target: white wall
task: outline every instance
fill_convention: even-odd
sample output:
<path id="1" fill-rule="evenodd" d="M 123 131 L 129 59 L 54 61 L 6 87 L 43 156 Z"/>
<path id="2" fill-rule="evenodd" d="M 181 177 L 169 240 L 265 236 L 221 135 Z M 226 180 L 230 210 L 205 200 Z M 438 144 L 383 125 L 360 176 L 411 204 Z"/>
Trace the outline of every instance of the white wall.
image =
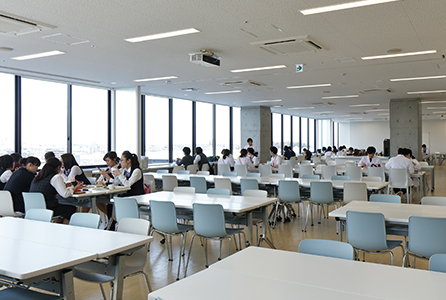
<path id="1" fill-rule="evenodd" d="M 422 136 L 422 143 L 427 145 L 428 149 L 429 149 L 430 153 L 437 152 L 446 153 L 446 120 L 443 119 L 439 120 L 427 120 L 423 121 Z"/>

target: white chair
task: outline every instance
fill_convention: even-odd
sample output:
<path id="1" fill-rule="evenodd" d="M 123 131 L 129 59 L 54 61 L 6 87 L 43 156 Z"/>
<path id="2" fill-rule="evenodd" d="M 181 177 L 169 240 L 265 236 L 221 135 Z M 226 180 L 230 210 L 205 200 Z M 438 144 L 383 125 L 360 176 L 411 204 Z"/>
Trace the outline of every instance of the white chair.
<path id="1" fill-rule="evenodd" d="M 197 171 L 196 175 L 198 175 L 209 176 L 210 174 L 210 172 L 208 171 Z"/>
<path id="2" fill-rule="evenodd" d="M 304 160 L 300 162 L 300 165 L 311 165 L 311 162 L 308 160 Z"/>
<path id="3" fill-rule="evenodd" d="M 403 168 L 399 169 L 395 168 L 391 168 L 393 169 L 389 169 L 389 183 L 387 193 L 390 194 L 393 189 L 393 188 L 406 189 L 407 193 L 407 199 L 408 203 L 411 203 L 411 196 L 407 169 Z"/>
<path id="4" fill-rule="evenodd" d="M 163 189 L 163 191 L 173 191 L 174 188 L 178 186 L 178 181 L 176 176 L 174 175 L 162 175 Z"/>
<path id="5" fill-rule="evenodd" d="M 286 178 L 293 178 L 293 174 L 291 165 L 287 164 L 283 165 L 279 165 L 278 170 L 278 174 L 284 174 Z"/>
<path id="6" fill-rule="evenodd" d="M 299 168 L 299 178 L 302 178 L 303 175 L 313 175 L 313 167 L 310 165 L 300 165 Z"/>
<path id="7" fill-rule="evenodd" d="M 5 217 L 5 216 L 18 217 L 22 217 L 24 213 L 15 213 L 14 211 L 13 204 L 13 200 L 11 195 L 9 191 L 0 191 L 0 216 Z"/>
<path id="8" fill-rule="evenodd" d="M 143 174 L 143 180 L 144 184 L 146 184 L 150 189 L 152 193 L 157 191 L 156 188 L 155 180 L 153 175 L 149 174 Z"/>
<path id="9" fill-rule="evenodd" d="M 377 176 L 365 176 L 367 177 L 362 177 L 362 181 L 369 181 L 382 182 L 382 178 Z"/>
<path id="10" fill-rule="evenodd" d="M 322 174 L 321 179 L 327 180 L 331 180 L 332 176 L 338 175 L 336 173 L 336 165 L 327 165 L 322 167 Z"/>
<path id="11" fill-rule="evenodd" d="M 292 168 L 293 170 L 298 163 L 296 159 L 292 159 L 295 157 L 291 157 L 290 161 L 289 159 L 289 165 L 291 166 L 291 170 Z"/>
<path id="12" fill-rule="evenodd" d="M 230 172 L 231 170 L 230 171 L 230 166 L 227 164 L 218 164 L 217 168 L 218 170 L 218 175 L 221 175 L 226 172 Z"/>
<path id="13" fill-rule="evenodd" d="M 270 174 L 269 177 L 270 180 L 276 180 L 285 179 L 285 174 Z"/>
<path id="14" fill-rule="evenodd" d="M 269 177 L 272 173 L 271 166 L 266 164 L 264 165 L 259 165 L 259 171 L 261 175 L 261 177 Z"/>
<path id="15" fill-rule="evenodd" d="M 206 164 L 203 164 L 202 167 L 201 171 L 210 171 L 210 166 L 207 162 Z"/>
<path id="16" fill-rule="evenodd" d="M 352 201 L 366 201 L 368 200 L 367 193 L 367 185 L 366 183 L 354 182 L 345 182 L 344 184 L 343 199 L 343 203 L 346 204 Z"/>
<path id="17" fill-rule="evenodd" d="M 147 169 L 148 167 L 148 157 L 146 156 L 141 156 L 140 159 L 140 167 L 143 169 Z"/>
<path id="18" fill-rule="evenodd" d="M 92 171 L 93 170 L 82 170 L 84 174 L 87 178 L 90 177 L 92 177 L 93 176 Z"/>
<path id="19" fill-rule="evenodd" d="M 305 156 L 303 155 L 298 155 L 297 158 L 298 163 L 300 163 L 305 160 Z"/>
<path id="20" fill-rule="evenodd" d="M 232 184 L 230 178 L 214 178 L 214 188 L 219 189 L 227 189 L 231 192 L 229 193 L 232 194 Z"/>
<path id="21" fill-rule="evenodd" d="M 367 169 L 368 175 L 369 176 L 376 176 L 380 177 L 382 182 L 386 181 L 385 180 L 385 178 L 384 167 L 370 167 Z"/>
<path id="22" fill-rule="evenodd" d="M 426 196 L 421 199 L 421 204 L 424 205 L 431 205 L 446 206 L 446 197 L 432 196 Z"/>
<path id="23" fill-rule="evenodd" d="M 320 162 L 320 158 L 316 156 L 313 156 L 312 158 L 312 162 L 315 164 Z"/>
<path id="24" fill-rule="evenodd" d="M 346 171 L 345 175 L 350 177 L 351 181 L 361 181 L 362 179 L 362 171 L 361 167 L 353 166 L 346 166 Z"/>
<path id="25" fill-rule="evenodd" d="M 237 174 L 237 176 L 245 177 L 248 172 L 247 167 L 246 165 L 235 165 L 234 168 L 234 170 Z"/>
<path id="26" fill-rule="evenodd" d="M 180 186 L 182 187 L 175 187 L 173 190 L 173 192 L 178 193 L 191 194 L 195 194 L 196 189 L 194 188 L 196 187 L 186 187 Z"/>
<path id="27" fill-rule="evenodd" d="M 90 184 L 93 185 L 97 184 L 96 183 L 96 179 L 97 181 L 96 177 L 87 177 L 87 179 L 88 179 Z M 86 182 L 85 184 L 87 184 Z"/>
<path id="28" fill-rule="evenodd" d="M 336 165 L 336 161 L 334 160 L 327 160 L 327 165 L 331 166 L 332 165 Z"/>
<path id="29" fill-rule="evenodd" d="M 187 168 L 187 169 L 190 173 L 191 174 L 197 174 L 198 170 L 198 165 L 196 164 L 190 164 L 192 165 L 188 165 Z"/>
<path id="30" fill-rule="evenodd" d="M 176 173 L 180 170 L 184 170 L 184 166 L 175 166 L 173 169 L 172 173 Z"/>

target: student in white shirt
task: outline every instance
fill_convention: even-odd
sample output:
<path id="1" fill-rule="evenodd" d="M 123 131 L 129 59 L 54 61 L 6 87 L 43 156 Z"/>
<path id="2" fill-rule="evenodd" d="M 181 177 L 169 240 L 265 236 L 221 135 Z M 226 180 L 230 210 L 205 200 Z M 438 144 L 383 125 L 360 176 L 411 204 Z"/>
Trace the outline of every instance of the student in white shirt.
<path id="1" fill-rule="evenodd" d="M 277 154 L 278 150 L 277 147 L 273 146 L 271 148 L 270 146 L 271 162 L 271 166 L 274 168 L 279 168 L 277 167 L 281 164 L 282 158 Z"/>
<path id="2" fill-rule="evenodd" d="M 330 145 L 329 147 L 328 145 L 327 150 L 324 154 L 324 155 L 326 158 L 335 156 L 335 155 L 332 151 L 332 149 Z"/>
<path id="3" fill-rule="evenodd" d="M 407 149 L 402 148 L 398 148 L 398 155 L 395 157 L 390 158 L 388 162 L 384 166 L 388 169 L 397 168 L 402 169 L 406 169 L 407 171 L 409 183 L 410 187 L 414 183 L 409 175 L 414 173 L 414 166 L 411 160 L 406 157 Z M 394 191 L 398 193 L 400 191 L 404 194 L 406 193 L 406 189 L 394 189 Z"/>
<path id="4" fill-rule="evenodd" d="M 90 183 L 74 157 L 71 153 L 66 153 L 62 155 L 61 156 L 62 167 L 64 171 L 63 176 L 66 183 L 81 182 L 88 185 Z"/>
<path id="5" fill-rule="evenodd" d="M 223 149 L 222 152 L 222 157 L 219 158 L 218 163 L 219 164 L 228 164 L 232 170 L 234 167 L 234 163 L 235 163 L 233 158 L 231 154 L 229 149 Z"/>
<path id="6" fill-rule="evenodd" d="M 422 147 L 422 154 L 427 155 L 429 154 L 429 150 L 427 148 L 426 144 L 423 144 Z"/>
<path id="7" fill-rule="evenodd" d="M 248 153 L 248 157 L 252 163 L 254 167 L 258 167 L 260 162 L 259 161 L 259 160 L 255 153 L 253 148 L 249 148 L 247 149 Z"/>
<path id="8" fill-rule="evenodd" d="M 124 151 L 121 156 L 121 169 L 113 170 L 114 180 L 114 185 L 118 184 L 118 185 L 132 188 L 124 195 L 127 196 L 140 195 L 145 194 L 144 188 L 142 171 L 141 171 L 138 158 L 135 153 L 134 155 L 128 151 Z"/>
<path id="9" fill-rule="evenodd" d="M 369 146 L 366 151 L 367 155 L 362 158 L 358 164 L 361 167 L 366 167 L 364 168 L 373 167 L 381 167 L 382 163 L 380 159 L 375 155 L 376 151 L 376 148 L 372 146 Z"/>
<path id="10" fill-rule="evenodd" d="M 256 147 L 256 146 L 253 145 L 253 141 L 252 138 L 248 138 L 247 141 L 247 145 L 245 145 L 244 149 L 252 148 L 256 154 L 257 152 L 258 154 L 258 151 Z"/>
<path id="11" fill-rule="evenodd" d="M 110 183 L 114 183 L 114 177 L 112 171 L 120 168 L 119 163 L 120 159 L 115 151 L 110 151 L 104 155 L 103 160 L 107 163 L 108 168 L 104 170 L 99 168 L 98 169 L 101 174 L 99 178 L 96 180 L 96 184 L 104 186 Z M 98 197 L 96 204 L 97 208 L 105 214 L 101 216 L 101 223 L 103 221 L 105 228 L 108 223 L 108 218 L 111 217 L 112 211 L 107 210 L 107 206 L 110 202 L 109 210 L 112 206 L 112 205 L 107 197 Z"/>
<path id="12" fill-rule="evenodd" d="M 14 160 L 12 156 L 10 155 L 4 155 L 0 157 L 0 190 L 3 190 L 4 187 L 13 173 L 14 165 Z"/>
<path id="13" fill-rule="evenodd" d="M 239 159 L 238 157 L 235 161 L 235 165 L 246 165 L 249 173 L 250 172 L 255 171 L 255 168 L 251 161 L 247 156 L 248 152 L 246 149 L 241 149 Z"/>

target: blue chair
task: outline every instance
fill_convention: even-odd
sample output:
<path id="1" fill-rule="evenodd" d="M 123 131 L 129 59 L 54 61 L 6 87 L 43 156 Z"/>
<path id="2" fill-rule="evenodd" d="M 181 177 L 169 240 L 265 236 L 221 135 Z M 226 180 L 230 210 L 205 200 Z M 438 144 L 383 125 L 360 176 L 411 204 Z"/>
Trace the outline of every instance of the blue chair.
<path id="1" fill-rule="evenodd" d="M 346 181 L 350 181 L 350 177 L 349 176 L 335 175 L 331 177 L 331 180 L 339 180 Z"/>
<path id="2" fill-rule="evenodd" d="M 169 172 L 169 170 L 157 170 L 156 173 L 159 174 L 168 174 Z"/>
<path id="3" fill-rule="evenodd" d="M 413 267 L 415 267 L 415 258 L 429 259 L 433 255 L 439 253 L 446 253 L 446 218 L 436 218 L 413 216 L 409 216 L 409 233 L 408 235 L 409 239 L 406 248 L 406 253 L 403 258 L 403 266 L 407 266 L 409 256 L 413 256 Z"/>
<path id="4" fill-rule="evenodd" d="M 446 274 L 446 254 L 435 254 L 431 256 L 429 260 L 429 269 L 430 271 L 445 272 Z"/>
<path id="5" fill-rule="evenodd" d="M 347 211 L 346 228 L 347 226 L 347 242 L 353 246 L 356 250 L 369 253 L 383 253 L 387 252 L 390 253 L 391 259 L 391 263 L 393 266 L 393 249 L 400 246 L 404 254 L 404 249 L 401 241 L 386 240 L 386 231 L 384 215 L 380 213 L 374 213 L 351 211 Z"/>
<path id="6" fill-rule="evenodd" d="M 316 174 L 310 175 L 312 174 L 305 174 L 301 176 L 300 177 L 300 178 L 305 179 L 315 179 L 319 180 L 320 178 L 320 176 Z"/>
<path id="7" fill-rule="evenodd" d="M 25 209 L 25 213 L 30 209 L 46 209 L 46 204 L 45 199 L 42 193 L 32 192 L 23 192 L 22 194 L 23 196 Z"/>
<path id="8" fill-rule="evenodd" d="M 193 203 L 194 227 L 195 234 L 192 236 L 184 276 L 186 276 L 187 269 L 193 244 L 194 238 L 196 236 L 206 239 L 204 246 L 205 252 L 206 267 L 209 266 L 207 253 L 207 239 L 216 240 L 220 242 L 220 248 L 218 260 L 221 260 L 221 255 L 222 241 L 225 239 L 229 239 L 229 256 L 231 253 L 231 239 L 230 237 L 236 234 L 244 234 L 243 229 L 239 228 L 225 228 L 225 222 L 224 211 L 222 205 L 218 204 L 207 204 Z"/>
<path id="9" fill-rule="evenodd" d="M 119 223 L 121 219 L 126 218 L 139 218 L 139 211 L 137 201 L 133 198 L 128 198 L 114 197 L 114 213 L 116 221 L 117 222 Z"/>
<path id="10" fill-rule="evenodd" d="M 195 176 L 191 176 L 190 179 L 190 185 L 191 187 L 195 187 L 196 193 L 206 193 L 207 191 L 207 183 L 205 178 L 203 177 Z"/>
<path id="11" fill-rule="evenodd" d="M 401 197 L 397 195 L 389 194 L 372 194 L 370 197 L 370 202 L 377 202 L 394 203 L 401 203 Z"/>
<path id="12" fill-rule="evenodd" d="M 305 239 L 300 242 L 298 252 L 301 253 L 317 255 L 330 257 L 350 260 L 354 260 L 354 249 L 350 244 L 342 242 L 330 240 L 316 239 Z"/>
<path id="13" fill-rule="evenodd" d="M 44 209 L 40 209 L 34 208 L 36 209 L 28 209 L 25 214 L 25 219 L 34 220 L 36 221 L 51 222 L 53 216 L 53 212 L 52 210 Z"/>
<path id="14" fill-rule="evenodd" d="M 219 195 L 230 196 L 230 190 L 228 189 L 211 188 L 210 188 L 207 190 L 207 194 L 210 195 Z"/>
<path id="15" fill-rule="evenodd" d="M 237 173 L 235 172 L 224 172 L 222 175 L 222 176 L 227 177 L 237 177 Z"/>
<path id="16" fill-rule="evenodd" d="M 61 299 L 60 296 L 47 294 L 42 293 L 28 289 L 26 289 L 15 287 L 9 287 L 11 288 L 7 288 L 0 290 L 0 299 L 4 299 L 25 300 L 29 299 L 36 300 L 57 300 Z"/>
<path id="17" fill-rule="evenodd" d="M 89 228 L 98 229 L 100 221 L 100 216 L 99 214 L 87 213 L 76 213 L 71 216 L 69 223 L 69 225 Z"/>
<path id="18" fill-rule="evenodd" d="M 305 232 L 307 228 L 309 214 L 311 214 L 311 218 L 312 226 L 314 225 L 313 218 L 313 213 L 312 211 L 313 205 L 317 205 L 318 220 L 318 224 L 321 224 L 321 220 L 322 210 L 318 209 L 321 207 L 322 208 L 326 206 L 328 212 L 328 206 L 335 203 L 333 195 L 333 188 L 331 182 L 319 181 L 311 181 L 310 184 L 310 201 L 309 206 L 307 209 L 307 213 L 305 227 Z"/>
<path id="19" fill-rule="evenodd" d="M 405 245 L 407 242 L 408 230 L 408 226 L 404 225 L 394 224 L 386 224 L 386 233 L 390 235 L 392 235 L 403 236 L 405 240 Z M 397 195 L 391 194 L 372 194 L 370 197 L 370 202 L 374 202 L 395 203 L 401 203 L 401 197 Z"/>
<path id="20" fill-rule="evenodd" d="M 260 173 L 248 173 L 247 172 L 246 177 L 251 177 L 260 178 L 260 176 L 261 178 Z"/>
<path id="21" fill-rule="evenodd" d="M 302 204 L 302 212 L 303 210 L 303 204 L 302 200 L 300 196 L 300 192 L 299 183 L 293 180 L 280 180 L 278 187 L 278 196 L 279 200 L 276 204 L 275 216 L 279 215 L 282 210 L 285 222 L 291 221 L 291 217 L 295 217 L 297 216 L 292 205 L 298 203 L 299 205 Z M 302 216 L 302 232 L 304 228 L 304 219 Z M 274 217 L 274 222 L 278 218 Z"/>
<path id="22" fill-rule="evenodd" d="M 190 171 L 188 170 L 178 170 L 176 173 L 179 175 L 190 175 Z"/>
<path id="23" fill-rule="evenodd" d="M 241 178 L 240 182 L 241 186 L 241 194 L 243 195 L 245 190 L 258 190 L 258 181 L 255 179 Z"/>
<path id="24" fill-rule="evenodd" d="M 181 224 L 177 223 L 177 218 L 175 206 L 173 202 L 167 201 L 160 201 L 150 200 L 152 231 L 155 231 L 169 238 L 166 238 L 168 249 L 168 253 L 169 261 L 173 261 L 172 242 L 172 236 L 181 235 L 181 243 L 179 253 L 179 258 L 177 276 L 177 280 L 179 280 L 179 276 L 181 264 L 181 256 L 184 255 L 185 239 L 186 235 L 188 231 L 193 229 L 193 226 Z"/>

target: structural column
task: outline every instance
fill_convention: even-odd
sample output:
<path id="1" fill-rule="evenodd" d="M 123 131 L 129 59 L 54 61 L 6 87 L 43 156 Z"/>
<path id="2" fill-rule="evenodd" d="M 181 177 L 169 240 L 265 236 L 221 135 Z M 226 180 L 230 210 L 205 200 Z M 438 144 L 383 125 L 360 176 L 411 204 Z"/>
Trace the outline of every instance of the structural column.
<path id="1" fill-rule="evenodd" d="M 247 143 L 248 138 L 253 138 L 253 144 L 257 147 L 259 154 L 259 161 L 264 162 L 270 160 L 270 153 L 269 149 L 271 145 L 272 128 L 271 123 L 271 112 L 270 107 L 259 106 L 261 107 L 241 107 L 241 144 L 243 148 Z M 238 157 L 238 153 L 234 153 L 234 157 Z"/>
<path id="2" fill-rule="evenodd" d="M 417 159 L 420 159 L 422 139 L 422 112 L 420 99 L 416 98 L 417 99 L 391 99 L 390 104 L 390 156 L 397 156 L 397 148 L 410 148 Z"/>

